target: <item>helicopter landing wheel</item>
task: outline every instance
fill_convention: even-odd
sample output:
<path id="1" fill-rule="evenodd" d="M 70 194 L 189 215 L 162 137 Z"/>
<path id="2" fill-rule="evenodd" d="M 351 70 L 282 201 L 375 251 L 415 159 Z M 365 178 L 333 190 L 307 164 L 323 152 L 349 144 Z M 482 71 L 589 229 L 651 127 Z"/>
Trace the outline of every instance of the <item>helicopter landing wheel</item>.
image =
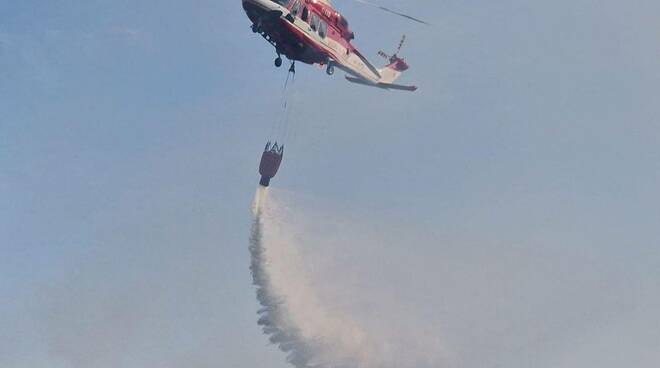
<path id="1" fill-rule="evenodd" d="M 274 64 L 277 68 L 281 67 L 282 63 L 283 62 L 281 57 L 279 56 L 275 59 Z"/>
<path id="2" fill-rule="evenodd" d="M 326 69 L 326 71 L 327 75 L 332 76 L 334 74 L 335 70 L 334 65 L 333 67 L 332 63 L 329 63 Z"/>

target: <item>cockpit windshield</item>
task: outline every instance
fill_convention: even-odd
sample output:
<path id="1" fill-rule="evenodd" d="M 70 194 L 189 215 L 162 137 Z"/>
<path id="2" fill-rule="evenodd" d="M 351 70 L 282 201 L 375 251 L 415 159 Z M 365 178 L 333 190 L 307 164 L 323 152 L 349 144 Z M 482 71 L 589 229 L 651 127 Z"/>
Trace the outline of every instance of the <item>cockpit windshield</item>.
<path id="1" fill-rule="evenodd" d="M 285 7 L 289 7 L 288 6 L 290 2 L 290 0 L 270 0 L 281 5 Z"/>

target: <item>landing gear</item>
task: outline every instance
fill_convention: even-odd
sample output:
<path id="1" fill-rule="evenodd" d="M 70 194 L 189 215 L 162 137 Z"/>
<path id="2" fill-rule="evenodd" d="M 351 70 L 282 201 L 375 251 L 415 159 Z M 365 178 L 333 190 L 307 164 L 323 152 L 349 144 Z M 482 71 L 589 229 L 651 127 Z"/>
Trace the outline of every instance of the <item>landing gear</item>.
<path id="1" fill-rule="evenodd" d="M 282 63 L 283 62 L 281 57 L 278 55 L 279 56 L 275 59 L 274 63 L 275 67 L 281 67 Z"/>
<path id="2" fill-rule="evenodd" d="M 331 76 L 333 75 L 335 71 L 334 66 L 332 62 L 331 62 L 329 63 L 328 64 L 326 70 L 327 75 Z"/>
<path id="3" fill-rule="evenodd" d="M 295 74 L 296 70 L 295 72 L 295 61 L 292 61 L 291 65 L 289 69 L 289 73 L 291 73 Z"/>

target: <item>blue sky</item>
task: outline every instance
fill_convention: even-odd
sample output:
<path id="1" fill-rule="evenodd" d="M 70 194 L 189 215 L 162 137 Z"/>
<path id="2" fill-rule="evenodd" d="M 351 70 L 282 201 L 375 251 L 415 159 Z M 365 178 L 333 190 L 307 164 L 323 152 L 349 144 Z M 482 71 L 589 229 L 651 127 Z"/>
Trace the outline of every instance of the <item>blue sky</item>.
<path id="1" fill-rule="evenodd" d="M 384 276 L 403 275 L 414 265 L 440 269 L 430 275 L 440 287 L 426 296 L 414 278 L 396 285 L 407 292 L 413 313 L 436 313 L 437 321 L 446 326 L 460 366 L 506 365 L 526 368 L 531 355 L 539 352 L 535 366 L 574 367 L 589 365 L 650 367 L 658 365 L 660 262 L 660 106 L 660 57 L 659 4 L 654 1 L 560 1 L 540 3 L 521 1 L 384 1 L 380 3 L 429 20 L 434 26 L 421 26 L 344 0 L 334 3 L 349 18 L 360 49 L 375 61 L 378 49 L 393 50 L 403 32 L 409 37 L 402 54 L 412 67 L 402 79 L 421 88 L 414 94 L 388 92 L 351 85 L 314 67 L 299 65 L 285 161 L 273 186 L 309 203 L 322 203 L 328 220 L 348 216 L 401 242 L 390 244 L 389 259 L 408 258 Z M 256 303 L 248 271 L 249 204 L 256 186 L 258 157 L 277 114 L 284 71 L 272 68 L 273 49 L 251 31 L 239 1 L 0 1 L 0 326 L 0 365 L 18 367 L 189 366 L 284 367 L 283 356 L 266 344 L 255 323 Z M 499 271 L 512 267 L 520 272 L 496 274 L 527 292 L 509 290 L 512 296 L 534 295 L 515 304 L 489 294 L 488 265 Z M 593 311 L 600 304 L 592 323 L 572 323 L 573 313 Z M 491 320 L 501 320 L 513 332 L 504 338 Z M 112 343 L 135 323 L 123 348 Z M 483 307 L 494 300 L 501 300 L 500 315 Z M 90 343 L 100 330 L 109 331 L 105 342 Z M 124 310 L 117 324 L 106 315 Z M 455 286 L 442 284 L 453 277 Z"/>

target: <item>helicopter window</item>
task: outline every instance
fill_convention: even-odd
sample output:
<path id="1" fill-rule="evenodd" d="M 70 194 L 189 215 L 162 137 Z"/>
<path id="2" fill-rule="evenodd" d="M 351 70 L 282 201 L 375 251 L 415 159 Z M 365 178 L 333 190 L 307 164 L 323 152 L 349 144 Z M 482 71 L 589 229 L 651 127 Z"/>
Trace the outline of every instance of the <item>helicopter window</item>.
<path id="1" fill-rule="evenodd" d="M 291 12 L 291 14 L 296 17 L 300 9 L 301 5 L 300 1 L 297 0 L 292 7 Z"/>
<path id="2" fill-rule="evenodd" d="M 321 21 L 319 27 L 319 31 L 318 31 L 321 38 L 325 38 L 327 34 L 327 23 L 323 21 Z"/>
<path id="3" fill-rule="evenodd" d="M 311 23 L 310 23 L 312 30 L 316 31 L 319 27 L 319 18 L 314 12 L 312 15 Z"/>
<path id="4" fill-rule="evenodd" d="M 307 7 L 304 7 L 302 11 L 301 19 L 306 22 L 308 21 L 308 16 L 309 12 Z"/>
<path id="5" fill-rule="evenodd" d="M 339 23 L 341 27 L 347 29 L 349 26 L 347 20 L 342 16 L 340 16 Z"/>

